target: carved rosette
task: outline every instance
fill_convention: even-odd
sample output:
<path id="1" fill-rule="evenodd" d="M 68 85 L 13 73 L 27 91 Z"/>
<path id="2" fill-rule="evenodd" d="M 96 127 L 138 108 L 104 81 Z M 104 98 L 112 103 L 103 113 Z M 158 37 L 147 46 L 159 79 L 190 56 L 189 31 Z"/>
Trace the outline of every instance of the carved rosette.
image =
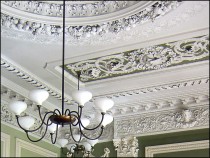
<path id="1" fill-rule="evenodd" d="M 124 137 L 121 139 L 114 139 L 113 141 L 115 149 L 117 152 L 117 157 L 138 157 L 138 141 L 136 137 Z"/>
<path id="2" fill-rule="evenodd" d="M 154 4 L 142 10 L 137 13 L 121 19 L 106 22 L 90 25 L 85 25 L 67 26 L 65 29 L 67 39 L 67 43 L 72 43 L 72 41 L 80 42 L 84 39 L 90 41 L 90 37 L 98 36 L 97 38 L 101 37 L 107 34 L 112 33 L 116 35 L 120 32 L 126 31 L 131 29 L 131 28 L 136 26 L 137 24 L 141 24 L 146 22 L 153 21 L 158 18 L 159 18 L 179 6 L 183 2 L 173 1 L 159 1 Z M 43 36 L 48 36 L 51 40 L 55 41 L 59 41 L 63 31 L 61 25 L 52 25 L 30 21 L 27 21 L 16 17 L 1 13 L 1 27 L 6 30 L 2 31 L 3 35 L 7 32 L 6 28 L 8 28 L 10 31 L 13 30 L 21 31 L 29 34 L 32 39 L 37 38 L 37 36 L 44 38 Z M 45 15 L 56 16 L 62 16 L 62 6 L 55 4 L 56 5 L 46 3 L 42 4 L 42 2 L 18 2 L 20 1 L 13 2 L 5 1 L 4 3 L 11 7 L 18 8 L 22 10 L 27 10 L 27 12 L 32 12 L 36 14 L 40 13 Z M 96 7 L 94 3 L 93 7 L 89 10 L 95 14 L 100 14 L 100 11 L 97 11 L 97 8 L 101 8 L 100 10 L 104 9 L 106 5 L 102 3 L 115 3 L 108 6 L 113 7 L 118 10 L 119 6 L 125 7 L 125 2 L 127 5 L 128 1 L 120 2 L 115 1 L 111 2 L 107 1 L 104 2 L 98 2 L 99 6 L 100 7 Z M 85 16 L 90 13 L 82 9 L 89 8 L 82 5 L 78 5 L 78 7 L 74 6 L 68 12 L 70 16 Z M 109 11 L 101 11 L 104 13 Z M 45 42 L 49 40 L 41 40 Z M 44 9 L 41 8 L 44 7 Z"/>

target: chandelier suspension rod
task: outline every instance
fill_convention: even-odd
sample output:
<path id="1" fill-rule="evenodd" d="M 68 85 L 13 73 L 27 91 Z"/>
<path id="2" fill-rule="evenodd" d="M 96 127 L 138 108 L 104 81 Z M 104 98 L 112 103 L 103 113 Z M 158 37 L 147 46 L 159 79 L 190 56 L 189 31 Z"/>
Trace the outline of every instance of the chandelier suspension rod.
<path id="1" fill-rule="evenodd" d="M 64 66 L 65 52 L 65 0 L 63 2 L 63 43 L 62 52 L 63 50 L 62 55 L 62 115 L 64 115 Z"/>

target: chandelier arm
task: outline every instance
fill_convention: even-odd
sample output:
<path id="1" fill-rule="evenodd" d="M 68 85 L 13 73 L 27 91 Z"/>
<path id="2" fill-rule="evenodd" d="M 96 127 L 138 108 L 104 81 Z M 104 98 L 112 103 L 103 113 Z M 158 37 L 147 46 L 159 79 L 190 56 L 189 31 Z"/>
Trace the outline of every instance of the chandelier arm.
<path id="1" fill-rule="evenodd" d="M 56 109 L 53 111 L 56 115 L 56 110 L 58 113 L 58 115 L 62 115 L 61 114 L 60 110 Z"/>
<path id="2" fill-rule="evenodd" d="M 19 117 L 20 116 L 16 115 L 16 119 L 18 124 L 21 129 L 28 132 L 32 132 L 36 131 L 40 129 L 44 123 L 45 117 L 46 119 L 47 114 L 52 113 L 54 114 L 54 112 L 48 112 L 50 113 L 45 113 L 44 118 L 42 121 L 42 122 L 38 128 L 33 130 L 27 130 L 22 127 L 19 122 Z M 48 119 L 49 121 L 50 116 Z M 47 123 L 48 124 L 48 120 Z M 49 125 L 47 125 L 47 126 L 48 126 Z"/>
<path id="3" fill-rule="evenodd" d="M 33 140 L 29 137 L 28 132 L 31 132 L 27 130 L 24 130 L 26 133 L 28 139 L 33 142 L 37 142 L 43 139 L 46 134 L 48 126 L 46 126 L 45 131 L 41 138 L 37 140 Z M 48 118 L 48 121 L 46 122 L 48 122 L 50 118 Z"/>
<path id="4" fill-rule="evenodd" d="M 73 113 L 76 113 L 78 116 L 78 112 L 76 111 L 71 111 L 68 109 L 66 109 L 65 114 L 65 115 L 69 115 Z M 69 114 L 66 113 L 69 112 Z"/>
<path id="5" fill-rule="evenodd" d="M 80 142 L 82 137 L 80 132 L 80 137 L 79 141 L 76 141 L 74 138 L 71 125 L 70 123 L 70 131 L 72 138 L 74 141 L 74 142 L 79 143 Z"/>
<path id="6" fill-rule="evenodd" d="M 86 130 L 94 130 L 101 126 L 102 122 L 103 122 L 105 113 L 102 112 L 101 115 L 102 113 L 102 118 L 100 122 L 96 127 L 92 128 L 88 128 L 84 127 L 84 126 L 81 121 L 79 121 L 79 125 L 80 123 L 82 127 Z M 82 114 L 82 107 L 80 107 L 81 111 L 80 109 L 80 116 L 79 114 L 80 118 Z"/>
<path id="7" fill-rule="evenodd" d="M 83 135 L 86 139 L 92 140 L 95 140 L 99 138 L 99 136 L 100 138 L 103 133 L 104 128 L 105 127 L 101 126 L 101 133 L 99 134 L 100 135 L 95 138 L 90 138 L 83 133 L 81 129 L 80 131 L 82 136 Z"/>
<path id="8" fill-rule="evenodd" d="M 52 121 L 50 124 L 46 124 L 43 119 L 41 115 L 41 112 L 40 107 L 42 106 L 38 105 L 37 104 L 39 116 L 41 120 L 42 121 L 43 121 L 45 125 L 49 125 L 48 126 L 52 124 Z M 51 111 L 49 112 L 44 113 L 47 115 L 48 114 L 53 112 Z"/>
<path id="9" fill-rule="evenodd" d="M 56 129 L 56 133 L 54 141 L 53 140 L 53 134 L 55 133 L 50 133 L 51 137 L 51 140 L 52 144 L 56 144 L 55 143 L 57 139 L 58 131 L 58 125 L 57 123 Z"/>

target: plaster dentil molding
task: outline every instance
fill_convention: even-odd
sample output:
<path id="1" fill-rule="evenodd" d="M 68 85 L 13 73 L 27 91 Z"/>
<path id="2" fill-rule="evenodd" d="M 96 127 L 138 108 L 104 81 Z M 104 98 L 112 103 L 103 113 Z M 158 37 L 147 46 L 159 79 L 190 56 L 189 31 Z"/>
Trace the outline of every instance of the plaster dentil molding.
<path id="1" fill-rule="evenodd" d="M 40 89 L 44 89 L 52 96 L 59 100 L 61 100 L 62 97 L 61 96 L 60 92 L 57 91 L 59 90 L 54 90 L 56 89 L 52 87 L 41 81 L 34 77 L 31 76 L 33 75 L 28 72 L 24 71 L 20 68 L 8 61 L 2 57 L 1 58 L 1 67 L 4 68 L 10 72 L 14 74 L 21 79 L 24 80 L 35 87 Z M 67 102 L 65 103 L 70 104 L 70 101 L 71 99 L 64 98 L 64 102 Z"/>
<path id="2" fill-rule="evenodd" d="M 156 92 L 168 90 L 176 89 L 180 88 L 193 86 L 205 84 L 209 85 L 209 77 L 206 77 L 202 78 L 190 80 L 183 81 L 171 83 L 169 84 L 164 84 L 156 86 L 147 87 L 143 88 L 134 89 L 126 91 L 111 93 L 107 94 L 106 97 L 111 98 L 118 98 L 122 97 L 135 96 L 145 94 Z M 92 97 L 95 99 L 102 96 L 98 96 L 96 97 Z"/>
<path id="3" fill-rule="evenodd" d="M 115 149 L 117 152 L 117 157 L 138 157 L 138 139 L 135 137 L 124 137 L 120 139 L 114 139 L 113 142 Z"/>
<path id="4" fill-rule="evenodd" d="M 209 105 L 188 109 L 191 112 L 173 111 L 165 113 L 163 111 L 162 113 L 144 114 L 140 116 L 136 117 L 121 119 L 123 118 L 117 119 L 115 119 L 114 126 L 114 132 L 115 130 L 114 138 L 119 138 L 130 135 L 139 136 L 143 134 L 147 134 L 147 135 L 156 133 L 169 132 L 174 130 L 187 129 L 198 127 L 204 127 L 204 125 L 207 129 L 209 126 Z"/>
<path id="5" fill-rule="evenodd" d="M 125 32 L 131 30 L 136 30 L 134 27 L 143 23 L 157 19 L 169 12 L 178 7 L 182 2 L 174 1 L 158 1 L 153 5 L 135 14 L 125 18 L 121 18 L 121 19 L 94 25 L 69 26 L 65 27 L 66 37 L 66 44 L 80 45 L 95 45 L 99 43 L 104 43 L 116 41 L 118 39 L 126 40 L 123 33 L 121 38 L 119 33 Z M 30 40 L 41 43 L 49 43 L 61 41 L 62 29 L 61 25 L 51 25 L 29 21 L 10 16 L 2 13 L 1 16 L 2 35 L 5 37 L 16 38 L 23 40 Z M 141 32 L 148 32 L 141 29 L 137 35 Z M 19 34 L 21 30 L 21 35 Z"/>
<path id="6" fill-rule="evenodd" d="M 76 3 L 71 4 L 71 3 L 66 2 L 66 17 L 69 18 L 82 17 L 97 16 L 107 14 L 121 10 L 137 3 L 139 2 L 134 2 L 132 3 L 128 1 L 101 1 L 89 3 L 82 3 L 82 0 L 80 4 Z M 3 1 L 2 3 L 10 7 L 27 12 L 40 15 L 47 16 L 55 17 L 59 17 L 63 16 L 63 4 L 59 4 L 46 2 L 42 1 L 43 2 L 31 1 Z"/>
<path id="7" fill-rule="evenodd" d="M 80 78 L 82 82 L 88 82 L 96 80 L 108 78 L 142 72 L 144 71 L 148 71 L 160 69 L 181 64 L 184 62 L 186 63 L 195 62 L 195 61 L 209 56 L 209 35 L 204 35 L 206 36 L 192 38 L 180 41 L 173 42 L 167 43 L 160 45 L 147 47 L 145 48 L 141 48 L 129 51 L 107 56 L 103 57 L 100 57 L 96 59 L 91 59 L 74 63 L 66 64 L 66 68 L 70 74 L 76 77 L 78 71 L 82 70 Z"/>

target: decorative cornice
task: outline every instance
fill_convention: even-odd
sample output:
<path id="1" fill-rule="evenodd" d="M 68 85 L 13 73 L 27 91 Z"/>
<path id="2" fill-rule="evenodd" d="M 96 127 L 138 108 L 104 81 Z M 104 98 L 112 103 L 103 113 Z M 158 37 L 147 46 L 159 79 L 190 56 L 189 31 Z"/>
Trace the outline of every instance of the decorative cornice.
<path id="1" fill-rule="evenodd" d="M 80 78 L 82 82 L 87 82 L 114 77 L 147 71 L 155 70 L 182 64 L 185 64 L 205 59 L 207 60 L 209 56 L 209 35 L 204 35 L 206 36 L 197 37 L 184 40 L 180 41 L 173 42 L 142 48 L 107 56 L 95 59 L 91 59 L 74 63 L 66 64 L 66 70 L 72 75 L 76 77 L 77 73 L 75 72 L 82 70 Z"/>
<path id="2" fill-rule="evenodd" d="M 181 107 L 188 107 L 197 105 L 205 103 L 208 104 L 209 102 L 209 94 L 204 95 L 192 96 L 193 95 L 187 96 L 189 97 L 184 96 L 181 98 L 179 97 L 175 99 L 174 100 L 172 96 L 171 99 L 172 100 L 167 99 L 163 100 L 162 98 L 161 101 L 155 100 L 152 101 L 152 100 L 146 103 L 136 102 L 122 104 L 118 104 L 117 107 L 114 108 L 110 110 L 111 112 L 115 117 L 116 118 L 121 118 L 127 116 L 133 115 L 141 113 L 148 113 L 161 110 L 172 109 L 178 109 Z"/>
<path id="3" fill-rule="evenodd" d="M 133 96 L 145 94 L 150 93 L 162 91 L 168 90 L 181 88 L 186 87 L 194 86 L 198 85 L 207 84 L 208 87 L 209 83 L 209 77 L 204 77 L 204 78 L 189 80 L 188 80 L 177 82 L 172 83 L 168 84 L 164 84 L 156 86 L 154 86 L 143 88 L 134 89 L 127 91 L 118 92 L 114 93 L 110 93 L 106 95 L 109 98 L 116 98 L 129 96 Z M 101 96 L 96 96 L 98 97 L 93 97 L 96 98 Z"/>
<path id="4" fill-rule="evenodd" d="M 123 118 L 117 119 L 115 117 L 114 128 L 114 138 L 120 138 L 126 136 L 138 136 L 147 135 L 175 131 L 191 129 L 200 127 L 205 128 L 203 127 L 209 128 L 209 102 L 207 105 L 203 105 L 201 106 L 188 109 L 190 112 L 185 113 L 185 111 L 180 111 L 178 112 L 174 111 L 170 111 L 158 113 L 143 114 L 139 116 L 122 119 Z"/>
<path id="5" fill-rule="evenodd" d="M 66 17 L 69 18 L 82 17 L 97 16 L 107 14 L 118 11 L 138 3 L 139 2 L 119 1 L 99 1 L 87 3 L 83 3 L 82 0 L 79 4 L 74 2 L 68 3 L 70 2 L 66 2 Z M 63 14 L 63 4 L 45 2 L 44 1 L 40 2 L 34 1 L 2 1 L 2 3 L 10 7 L 26 12 L 40 15 L 44 16 L 57 17 L 61 17 Z"/>
<path id="6" fill-rule="evenodd" d="M 120 32 L 124 32 L 129 30 L 137 25 L 150 21 L 153 21 L 158 18 L 164 15 L 170 11 L 174 9 L 181 4 L 181 2 L 175 1 L 159 1 L 151 6 L 137 13 L 126 18 L 121 18 L 121 19 L 103 23 L 92 25 L 71 26 L 67 26 L 66 29 L 67 44 L 70 43 L 75 45 L 79 44 L 91 44 L 89 43 L 95 44 L 101 40 L 105 40 L 103 37 L 110 39 L 110 35 L 118 36 Z M 2 29 L 2 36 L 9 36 L 13 38 L 18 38 L 36 41 L 37 42 L 45 43 L 56 42 L 61 41 L 62 28 L 60 25 L 49 25 L 47 24 L 28 21 L 18 18 L 13 17 L 2 13 L 1 23 Z M 19 31 L 20 31 L 24 34 L 18 36 Z M 12 31 L 16 29 L 18 31 Z"/>
<path id="7" fill-rule="evenodd" d="M 10 62 L 6 60 L 2 57 L 1 58 L 1 67 L 4 68 L 18 77 L 23 80 L 27 82 L 35 87 L 40 89 L 44 89 L 49 92 L 49 94 L 59 100 L 61 100 L 61 94 L 57 91 L 59 90 L 55 90 L 55 88 L 53 88 L 45 83 L 40 81 L 40 79 L 36 79 L 39 77 L 32 77 L 32 74 L 30 74 L 27 72 L 19 68 Z M 67 104 L 71 104 L 70 99 L 65 98 L 64 100 Z"/>

